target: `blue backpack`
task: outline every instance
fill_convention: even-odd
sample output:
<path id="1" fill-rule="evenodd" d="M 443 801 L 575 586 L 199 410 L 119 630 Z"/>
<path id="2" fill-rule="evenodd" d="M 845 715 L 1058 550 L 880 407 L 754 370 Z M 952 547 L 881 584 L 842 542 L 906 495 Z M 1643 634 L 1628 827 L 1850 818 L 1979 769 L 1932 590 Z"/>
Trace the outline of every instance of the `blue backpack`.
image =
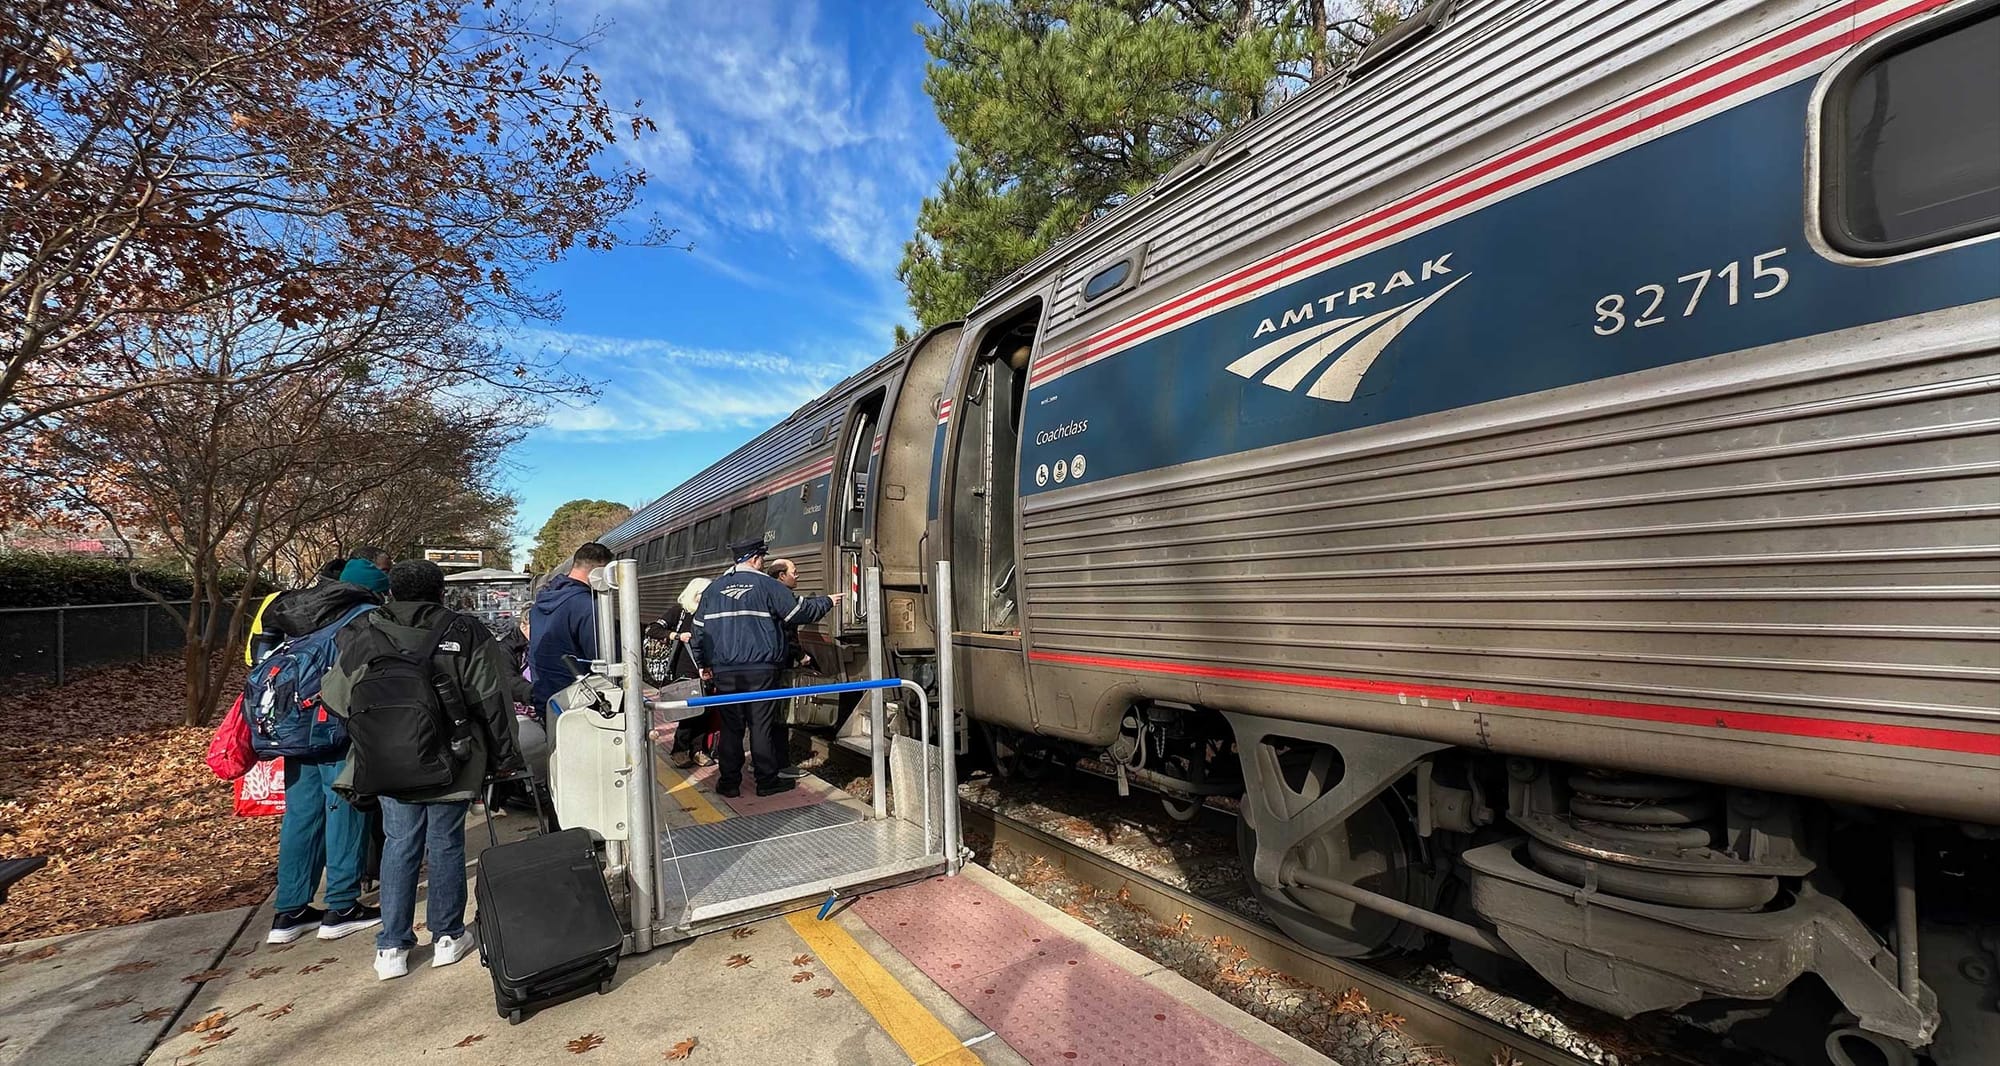
<path id="1" fill-rule="evenodd" d="M 323 677 L 336 658 L 335 636 L 347 623 L 376 607 L 371 604 L 356 605 L 326 627 L 284 642 L 251 667 L 243 692 L 243 712 L 250 725 L 253 750 L 260 759 L 276 758 L 323 759 L 343 754 L 349 738 L 339 718 L 329 714 L 319 699 Z"/>

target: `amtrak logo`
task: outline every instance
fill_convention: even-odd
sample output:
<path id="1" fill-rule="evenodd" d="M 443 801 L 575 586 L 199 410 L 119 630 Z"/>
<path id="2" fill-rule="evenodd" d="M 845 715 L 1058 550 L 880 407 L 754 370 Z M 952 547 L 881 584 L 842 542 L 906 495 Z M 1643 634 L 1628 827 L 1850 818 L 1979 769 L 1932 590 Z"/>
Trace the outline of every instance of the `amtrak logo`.
<path id="1" fill-rule="evenodd" d="M 742 599 L 750 590 L 749 586 L 738 586 L 719 590 L 721 595 L 734 601 Z"/>
<path id="2" fill-rule="evenodd" d="M 1367 315 L 1328 319 L 1256 348 L 1227 366 L 1228 372 L 1247 379 L 1261 378 L 1263 384 L 1294 393 L 1318 370 L 1305 395 L 1334 402 L 1350 402 L 1366 373 L 1388 345 L 1426 310 L 1469 277 L 1464 274 L 1429 296 Z M 1287 325 L 1312 318 L 1312 302 L 1284 316 Z"/>

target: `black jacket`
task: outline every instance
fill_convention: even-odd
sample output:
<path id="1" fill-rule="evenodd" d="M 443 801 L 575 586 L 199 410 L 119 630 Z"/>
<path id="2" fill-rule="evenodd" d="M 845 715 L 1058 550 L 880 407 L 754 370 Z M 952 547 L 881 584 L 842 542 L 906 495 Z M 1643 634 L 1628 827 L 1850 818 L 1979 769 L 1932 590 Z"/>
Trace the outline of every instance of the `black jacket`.
<path id="1" fill-rule="evenodd" d="M 691 647 L 696 664 L 704 668 L 721 671 L 761 668 L 784 668 L 790 665 L 785 627 L 809 624 L 822 618 L 832 607 L 831 599 L 824 596 L 798 597 L 781 583 L 756 569 L 735 569 L 708 585 L 693 622 L 694 635 Z"/>
<path id="2" fill-rule="evenodd" d="M 345 582 L 334 581 L 279 594 L 263 611 L 263 624 L 266 631 L 273 632 L 287 639 L 308 634 L 334 622 L 349 609 L 360 604 L 381 604 L 383 599 L 365 587 Z"/>

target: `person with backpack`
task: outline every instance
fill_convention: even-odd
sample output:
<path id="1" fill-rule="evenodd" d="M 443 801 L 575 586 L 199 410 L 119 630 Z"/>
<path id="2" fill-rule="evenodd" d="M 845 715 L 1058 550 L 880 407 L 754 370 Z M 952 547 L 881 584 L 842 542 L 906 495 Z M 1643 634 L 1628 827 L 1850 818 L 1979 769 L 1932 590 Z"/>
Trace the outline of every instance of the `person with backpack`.
<path id="1" fill-rule="evenodd" d="M 334 659 L 336 638 L 344 627 L 378 607 L 379 597 L 363 587 L 336 581 L 286 593 L 271 602 L 263 612 L 269 628 L 287 639 L 259 655 L 246 680 L 242 712 L 251 725 L 252 746 L 260 758 L 283 757 L 287 801 L 280 828 L 276 912 L 266 942 L 287 945 L 317 926 L 319 939 L 338 939 L 379 923 L 380 911 L 359 902 L 368 818 L 332 787 L 347 762 L 350 741 L 340 723 L 325 714 L 320 680 Z M 325 911 L 311 906 L 325 873 Z"/>
<path id="2" fill-rule="evenodd" d="M 479 618 L 443 607 L 444 573 L 434 562 L 414 560 L 395 564 L 389 572 L 390 602 L 340 633 L 337 657 L 321 687 L 328 709 L 346 723 L 354 751 L 337 787 L 352 794 L 379 797 L 386 833 L 381 872 L 382 927 L 377 934 L 375 972 L 382 981 L 406 975 L 415 938 L 413 925 L 419 869 L 428 859 L 430 873 L 427 922 L 432 933 L 433 967 L 452 965 L 471 950 L 465 921 L 466 895 L 464 828 L 470 804 L 480 794 L 490 769 L 503 778 L 526 770 L 515 737 L 511 667 L 501 646 Z"/>
<path id="3" fill-rule="evenodd" d="M 600 643 L 589 580 L 591 572 L 610 563 L 613 555 L 602 543 L 592 542 L 580 546 L 571 558 L 568 573 L 554 577 L 535 594 L 530 613 L 531 625 L 529 661 L 532 671 L 532 702 L 538 714 L 547 714 L 547 727 L 553 737 L 560 706 L 552 704 L 552 697 L 578 678 L 569 660 L 596 660 Z M 605 646 L 615 646 L 615 642 L 606 639 Z"/>

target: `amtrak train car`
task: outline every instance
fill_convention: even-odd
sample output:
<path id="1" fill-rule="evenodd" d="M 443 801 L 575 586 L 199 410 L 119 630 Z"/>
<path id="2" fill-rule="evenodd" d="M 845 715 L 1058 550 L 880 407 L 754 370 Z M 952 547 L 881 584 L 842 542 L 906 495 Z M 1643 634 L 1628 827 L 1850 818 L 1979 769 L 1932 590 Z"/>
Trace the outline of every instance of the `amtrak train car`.
<path id="1" fill-rule="evenodd" d="M 1758 1005 L 1819 1012 L 1809 1062 L 2000 1062 L 1995 859 L 2000 810 L 2000 5 L 1992 0 L 1463 0 L 1431 4 L 1334 78 L 1217 142 L 986 295 L 966 322 L 919 338 L 635 516 L 614 539 L 639 557 L 662 603 L 688 577 L 721 569 L 727 539 L 761 529 L 822 588 L 883 565 L 896 669 L 921 678 L 943 645 L 1000 767 L 1087 753 L 1178 804 L 1238 796 L 1245 876 L 1273 921 L 1315 950 L 1367 957 L 1448 941 L 1519 960 L 1572 998 L 1618 1014 Z M 859 672 L 860 623 L 851 604 L 809 636 L 833 670 Z M 940 559 L 953 568 L 952 633 L 937 635 L 925 576 Z"/>

